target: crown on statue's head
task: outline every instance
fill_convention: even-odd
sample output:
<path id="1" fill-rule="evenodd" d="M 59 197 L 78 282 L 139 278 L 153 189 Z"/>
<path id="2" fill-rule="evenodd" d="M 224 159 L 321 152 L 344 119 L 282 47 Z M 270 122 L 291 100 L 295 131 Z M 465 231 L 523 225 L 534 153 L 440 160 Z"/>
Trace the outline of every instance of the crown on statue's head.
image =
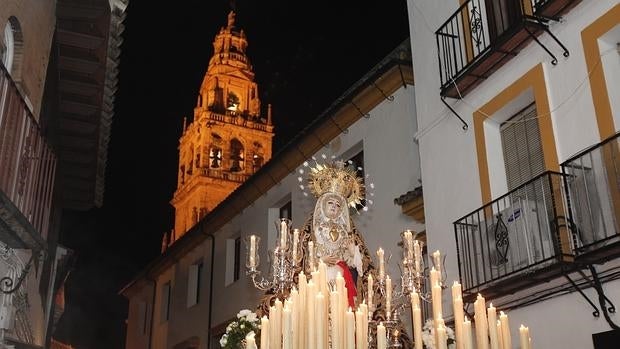
<path id="1" fill-rule="evenodd" d="M 327 193 L 335 193 L 340 195 L 346 200 L 348 205 L 352 207 L 362 204 L 365 190 L 363 182 L 363 178 L 359 177 L 355 168 L 342 161 L 335 161 L 322 164 L 316 163 L 316 166 L 310 166 L 310 170 L 308 182 L 311 191 L 317 198 Z"/>

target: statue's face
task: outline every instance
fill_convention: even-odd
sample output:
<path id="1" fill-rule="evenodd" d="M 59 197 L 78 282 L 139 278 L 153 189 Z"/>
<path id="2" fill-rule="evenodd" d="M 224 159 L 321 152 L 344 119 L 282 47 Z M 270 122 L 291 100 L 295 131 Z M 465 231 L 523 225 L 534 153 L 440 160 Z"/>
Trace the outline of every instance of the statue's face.
<path id="1" fill-rule="evenodd" d="M 342 211 L 342 204 L 338 197 L 336 196 L 331 196 L 326 199 L 325 204 L 324 210 L 325 214 L 328 218 L 333 219 L 339 216 Z"/>

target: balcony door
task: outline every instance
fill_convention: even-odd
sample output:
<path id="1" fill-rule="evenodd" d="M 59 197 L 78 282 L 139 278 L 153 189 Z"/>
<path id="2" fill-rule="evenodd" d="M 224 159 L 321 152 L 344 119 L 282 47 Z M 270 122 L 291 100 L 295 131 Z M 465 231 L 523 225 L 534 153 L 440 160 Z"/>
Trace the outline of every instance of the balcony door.
<path id="1" fill-rule="evenodd" d="M 487 10 L 489 35 L 492 43 L 498 37 L 505 33 L 509 29 L 513 27 L 518 22 L 522 15 L 522 0 L 485 0 L 485 5 Z"/>
<path id="2" fill-rule="evenodd" d="M 508 191 L 511 191 L 529 180 L 545 171 L 545 165 L 539 126 L 536 114 L 536 105 L 532 103 L 520 111 L 503 124 L 501 128 L 501 136 Z"/>

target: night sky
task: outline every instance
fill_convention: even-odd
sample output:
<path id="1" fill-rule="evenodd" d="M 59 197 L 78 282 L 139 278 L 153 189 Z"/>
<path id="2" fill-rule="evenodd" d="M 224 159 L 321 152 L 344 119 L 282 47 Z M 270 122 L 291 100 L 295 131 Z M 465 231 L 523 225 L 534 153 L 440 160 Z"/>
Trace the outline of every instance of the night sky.
<path id="1" fill-rule="evenodd" d="M 124 348 L 124 326 L 127 313 L 127 301 L 116 293 L 146 265 L 159 255 L 162 234 L 173 227 L 173 208 L 169 203 L 175 189 L 178 157 L 177 147 L 184 117 L 192 117 L 200 85 L 212 53 L 212 42 L 217 32 L 225 23 L 232 3 L 221 0 L 186 0 L 180 1 L 130 0 L 126 19 L 111 141 L 109 145 L 104 202 L 103 207 L 85 212 L 70 212 L 64 215 L 61 230 L 61 242 L 75 252 L 77 260 L 66 284 L 67 307 L 55 336 L 79 349 Z M 249 45 L 247 53 L 253 66 L 263 107 L 272 104 L 275 128 L 274 154 L 312 119 L 316 117 L 372 67 L 409 36 L 406 0 L 370 1 L 334 0 L 330 1 L 236 1 L 236 25 L 247 33 Z"/>

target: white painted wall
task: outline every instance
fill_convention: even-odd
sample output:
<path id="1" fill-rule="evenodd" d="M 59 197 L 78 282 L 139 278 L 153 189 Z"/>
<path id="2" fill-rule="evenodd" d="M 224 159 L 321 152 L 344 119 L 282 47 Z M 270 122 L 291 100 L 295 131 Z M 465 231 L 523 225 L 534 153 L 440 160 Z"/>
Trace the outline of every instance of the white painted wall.
<path id="1" fill-rule="evenodd" d="M 570 58 L 562 58 L 562 49 L 545 33 L 538 39 L 560 59 L 556 67 L 550 64 L 550 56 L 533 41 L 515 57 L 467 95 L 464 101 L 447 100 L 471 128 L 463 132 L 460 121 L 441 103 L 439 69 L 435 32 L 459 7 L 459 1 L 407 0 L 408 6 L 414 69 L 416 80 L 416 106 L 419 129 L 416 137 L 419 143 L 425 206 L 427 235 L 430 250 L 438 249 L 446 254 L 449 284 L 458 279 L 458 274 L 453 222 L 482 205 L 472 113 L 513 82 L 539 63 L 543 62 L 551 110 L 553 126 L 559 160 L 563 161 L 580 150 L 599 142 L 599 138 L 581 39 L 581 30 L 617 4 L 616 0 L 583 1 L 568 13 L 562 22 L 552 24 L 551 30 L 570 51 Z M 534 347 L 549 348 L 591 348 L 591 333 L 608 329 L 604 320 L 591 318 L 587 303 L 576 295 L 569 295 L 512 312 L 513 327 L 517 328 L 520 321 L 527 322 L 533 330 Z M 505 176 L 502 162 L 493 157 L 489 161 L 493 198 L 503 194 L 501 176 Z M 610 95 L 614 107 L 620 102 L 620 94 Z M 617 293 L 617 284 L 608 283 L 605 288 Z M 485 131 L 498 126 L 490 124 L 485 125 Z M 618 81 L 620 76 L 614 76 L 606 81 Z M 488 142 L 497 143 L 497 139 L 486 138 Z M 605 69 L 613 70 L 610 62 Z M 615 314 L 616 323 L 620 320 Z"/>

